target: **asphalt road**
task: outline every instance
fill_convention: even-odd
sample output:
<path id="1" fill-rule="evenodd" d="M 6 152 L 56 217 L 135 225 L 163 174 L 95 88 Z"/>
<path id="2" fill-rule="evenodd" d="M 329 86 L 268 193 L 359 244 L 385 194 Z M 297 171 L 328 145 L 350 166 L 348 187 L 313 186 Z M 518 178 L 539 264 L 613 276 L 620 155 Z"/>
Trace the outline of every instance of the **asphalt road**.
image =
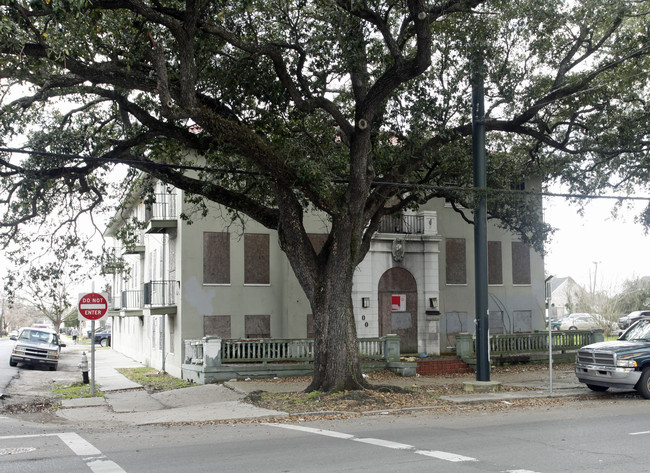
<path id="1" fill-rule="evenodd" d="M 549 411 L 549 406 L 498 410 L 461 405 L 455 413 L 429 411 L 398 415 L 372 416 L 336 421 L 310 421 L 282 424 L 231 424 L 184 426 L 161 426 L 76 429 L 68 425 L 33 425 L 8 418 L 0 419 L 0 471 L 7 473 L 88 471 L 97 473 L 206 471 L 231 472 L 427 472 L 468 473 L 484 472 L 519 473 L 644 472 L 650 462 L 650 452 L 647 447 L 650 431 L 650 402 L 630 396 L 612 400 L 566 401 Z"/>
<path id="2" fill-rule="evenodd" d="M 15 343 L 7 337 L 2 337 L 0 340 L 0 394 L 3 393 L 13 377 L 18 373 L 18 368 L 9 366 L 9 358 L 11 350 Z"/>

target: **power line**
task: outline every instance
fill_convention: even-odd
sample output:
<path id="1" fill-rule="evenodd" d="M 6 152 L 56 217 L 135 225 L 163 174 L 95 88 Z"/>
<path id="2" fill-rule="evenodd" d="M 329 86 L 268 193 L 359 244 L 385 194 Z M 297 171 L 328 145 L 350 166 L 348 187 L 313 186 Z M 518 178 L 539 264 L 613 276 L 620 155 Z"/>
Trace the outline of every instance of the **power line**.
<path id="1" fill-rule="evenodd" d="M 404 183 L 373 181 L 372 185 L 376 187 L 382 186 L 421 190 L 463 192 L 494 194 L 504 194 L 552 197 L 570 199 L 593 200 L 601 199 L 623 201 L 645 201 L 650 202 L 650 196 L 627 196 L 592 194 L 579 194 L 543 191 L 530 191 L 514 189 L 501 189 L 489 188 L 479 189 L 472 187 L 410 183 Z M 158 163 L 151 161 L 142 161 L 117 158 L 99 158 L 68 154 L 0 147 L 0 152 L 11 153 L 18 153 L 66 159 L 80 161 L 132 165 L 140 165 L 144 164 L 155 167 L 179 170 L 205 171 L 217 174 L 231 174 L 248 175 L 260 177 L 269 176 L 268 173 L 235 169 L 212 168 L 207 166 L 201 166 L 165 163 Z M 340 179 L 332 179 L 331 182 L 335 184 L 347 184 L 348 180 Z"/>

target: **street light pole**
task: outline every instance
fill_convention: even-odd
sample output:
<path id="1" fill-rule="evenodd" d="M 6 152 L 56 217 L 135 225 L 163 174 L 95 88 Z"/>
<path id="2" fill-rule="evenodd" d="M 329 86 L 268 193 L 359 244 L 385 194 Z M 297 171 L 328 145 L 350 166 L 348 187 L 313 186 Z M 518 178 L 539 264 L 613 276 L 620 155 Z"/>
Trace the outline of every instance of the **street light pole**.
<path id="1" fill-rule="evenodd" d="M 476 324 L 476 346 L 477 366 L 476 381 L 490 381 L 489 344 L 488 292 L 487 231 L 487 198 L 486 193 L 487 187 L 485 142 L 483 61 L 479 53 L 472 58 L 472 131 L 473 155 L 474 187 L 478 192 L 474 215 L 475 290 Z"/>

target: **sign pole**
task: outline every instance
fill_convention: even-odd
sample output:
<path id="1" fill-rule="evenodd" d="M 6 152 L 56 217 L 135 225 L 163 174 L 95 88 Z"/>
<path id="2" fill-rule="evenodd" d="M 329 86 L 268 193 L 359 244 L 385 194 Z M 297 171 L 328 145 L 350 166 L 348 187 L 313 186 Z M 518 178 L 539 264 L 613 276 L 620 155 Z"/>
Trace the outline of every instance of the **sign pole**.
<path id="1" fill-rule="evenodd" d="M 91 323 L 91 384 L 91 397 L 95 397 L 95 320 L 92 320 Z"/>
<path id="2" fill-rule="evenodd" d="M 548 326 L 549 368 L 549 394 L 552 395 L 553 393 L 553 354 L 552 356 L 553 344 L 552 324 L 551 295 L 552 291 L 551 282 L 553 276 L 549 276 L 545 281 L 546 285 L 545 289 L 546 293 L 546 305 Z"/>
<path id="3" fill-rule="evenodd" d="M 108 301 L 107 296 L 93 292 L 86 294 L 81 294 L 79 300 L 78 311 L 81 318 L 91 321 L 91 370 L 91 396 L 95 397 L 95 322 L 102 319 L 106 316 L 108 309 Z"/>

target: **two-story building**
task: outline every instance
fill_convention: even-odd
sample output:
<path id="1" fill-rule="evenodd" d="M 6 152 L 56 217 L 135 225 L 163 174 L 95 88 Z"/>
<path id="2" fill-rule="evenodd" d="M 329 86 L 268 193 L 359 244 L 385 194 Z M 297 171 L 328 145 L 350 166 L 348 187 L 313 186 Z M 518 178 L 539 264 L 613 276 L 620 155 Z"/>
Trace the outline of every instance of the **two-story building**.
<path id="1" fill-rule="evenodd" d="M 128 268 L 115 274 L 112 289 L 112 338 L 113 348 L 139 361 L 182 378 L 184 340 L 216 335 L 225 339 L 254 338 L 313 338 L 313 322 L 309 304 L 277 240 L 277 234 L 251 220 L 243 223 L 215 204 L 206 218 L 196 219 L 191 225 L 179 215 L 192 213 L 179 191 L 160 184 L 153 205 L 138 201 L 114 218 L 104 234 L 115 239 L 116 251 L 124 257 Z M 356 272 L 352 297 L 359 338 L 397 334 L 401 336 L 401 352 L 437 355 L 454 351 L 456 333 L 475 331 L 473 228 L 442 200 L 433 200 L 416 211 L 386 218 L 374 239 L 368 254 Z M 504 230 L 491 224 L 488 233 L 489 324 L 491 333 L 527 332 L 544 329 L 544 273 L 542 256 Z M 323 244 L 328 230 L 325 219 L 313 214 L 305 225 L 315 246 Z M 116 237 L 132 218 L 144 223 L 143 229 L 136 231 L 136 243 L 124 248 Z"/>

